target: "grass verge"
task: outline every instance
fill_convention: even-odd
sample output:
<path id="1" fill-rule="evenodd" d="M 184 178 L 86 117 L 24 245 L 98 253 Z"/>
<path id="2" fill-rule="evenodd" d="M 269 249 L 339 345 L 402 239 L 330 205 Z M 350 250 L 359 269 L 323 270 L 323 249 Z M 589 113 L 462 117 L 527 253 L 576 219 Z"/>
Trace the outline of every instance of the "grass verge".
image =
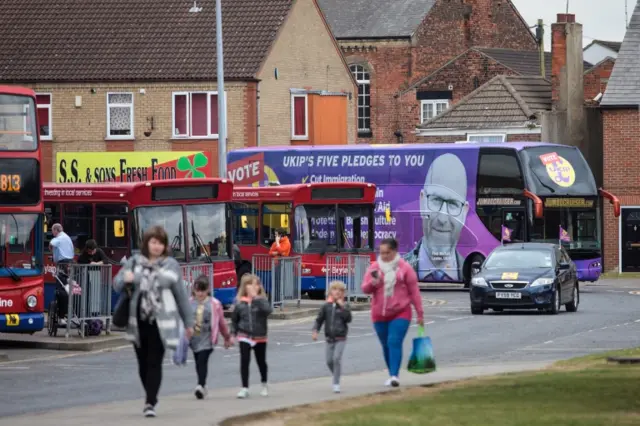
<path id="1" fill-rule="evenodd" d="M 271 419 L 263 418 L 259 424 L 267 426 L 298 426 L 302 424 L 309 426 L 390 426 L 401 425 L 430 426 L 478 426 L 482 425 L 501 426 L 574 426 L 617 426 L 640 425 L 640 399 L 637 395 L 640 381 L 640 366 L 607 364 L 607 356 L 640 356 L 640 348 L 628 350 L 611 352 L 563 361 L 544 371 L 532 373 L 515 374 L 470 380 L 431 387 L 410 388 L 397 392 L 316 404 L 291 410 L 285 414 L 274 415 Z"/>

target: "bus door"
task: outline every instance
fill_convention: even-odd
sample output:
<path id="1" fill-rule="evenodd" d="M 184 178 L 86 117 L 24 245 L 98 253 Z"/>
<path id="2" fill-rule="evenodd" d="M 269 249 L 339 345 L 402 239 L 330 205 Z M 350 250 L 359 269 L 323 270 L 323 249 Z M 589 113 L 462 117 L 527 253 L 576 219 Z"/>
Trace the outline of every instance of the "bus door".
<path id="1" fill-rule="evenodd" d="M 526 242 L 526 229 L 527 225 L 526 218 L 526 211 L 524 207 L 514 208 L 509 207 L 502 210 L 502 224 L 511 230 L 511 242 Z"/>

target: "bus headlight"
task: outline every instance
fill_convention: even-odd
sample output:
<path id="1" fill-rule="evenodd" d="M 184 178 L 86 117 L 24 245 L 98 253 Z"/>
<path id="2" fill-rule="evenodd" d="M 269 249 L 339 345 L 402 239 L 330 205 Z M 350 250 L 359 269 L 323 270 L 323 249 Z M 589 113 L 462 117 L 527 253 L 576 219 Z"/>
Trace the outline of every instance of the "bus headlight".
<path id="1" fill-rule="evenodd" d="M 30 308 L 34 308 L 37 304 L 37 297 L 33 295 L 31 295 L 27 297 L 27 306 Z"/>

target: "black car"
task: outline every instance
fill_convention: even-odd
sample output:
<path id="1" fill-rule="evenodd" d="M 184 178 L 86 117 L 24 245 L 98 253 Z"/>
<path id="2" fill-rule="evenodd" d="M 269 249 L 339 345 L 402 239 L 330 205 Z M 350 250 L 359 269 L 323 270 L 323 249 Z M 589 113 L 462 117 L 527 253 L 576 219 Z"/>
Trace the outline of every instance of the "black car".
<path id="1" fill-rule="evenodd" d="M 535 309 L 544 310 L 551 314 L 556 314 L 560 311 L 561 305 L 565 305 L 567 312 L 576 312 L 579 304 L 579 290 L 576 267 L 564 249 L 557 244 L 537 243 L 517 243 L 496 247 L 481 265 L 474 262 L 472 268 L 477 271 L 471 281 L 470 298 L 472 314 L 482 314 L 487 308 L 498 312 L 507 309 Z"/>

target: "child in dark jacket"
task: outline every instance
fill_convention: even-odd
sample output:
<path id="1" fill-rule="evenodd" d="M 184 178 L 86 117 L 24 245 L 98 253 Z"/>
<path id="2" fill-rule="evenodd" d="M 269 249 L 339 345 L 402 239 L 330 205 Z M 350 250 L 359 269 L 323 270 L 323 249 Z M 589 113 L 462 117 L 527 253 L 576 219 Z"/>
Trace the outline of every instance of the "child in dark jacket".
<path id="1" fill-rule="evenodd" d="M 330 283 L 329 294 L 327 301 L 322 307 L 319 312 L 313 328 L 313 332 L 312 336 L 313 340 L 317 340 L 319 330 L 325 325 L 325 336 L 327 344 L 326 349 L 326 359 L 327 365 L 333 376 L 333 392 L 340 393 L 341 362 L 346 344 L 346 340 L 348 332 L 348 325 L 352 319 L 350 308 L 344 301 L 346 287 L 344 283 L 340 281 L 334 281 Z"/>
<path id="2" fill-rule="evenodd" d="M 242 277 L 232 315 L 232 333 L 237 339 L 240 351 L 242 390 L 237 394 L 237 398 L 247 398 L 249 394 L 249 369 L 251 350 L 253 349 L 260 373 L 262 385 L 261 396 L 268 396 L 266 352 L 267 344 L 267 319 L 273 310 L 266 296 L 258 275 L 247 274 Z"/>

